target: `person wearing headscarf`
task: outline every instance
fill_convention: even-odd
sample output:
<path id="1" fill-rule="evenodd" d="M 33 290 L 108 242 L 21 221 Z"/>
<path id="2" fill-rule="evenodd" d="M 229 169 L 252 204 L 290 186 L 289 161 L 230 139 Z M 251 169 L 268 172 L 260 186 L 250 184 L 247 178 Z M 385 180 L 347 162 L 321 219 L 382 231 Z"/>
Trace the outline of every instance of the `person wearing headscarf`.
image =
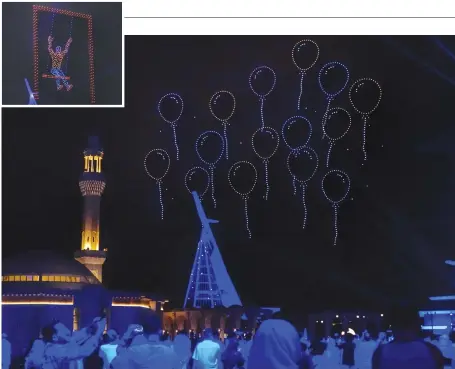
<path id="1" fill-rule="evenodd" d="M 228 346 L 222 354 L 221 358 L 223 365 L 224 369 L 233 369 L 243 365 L 245 361 L 243 356 L 239 349 L 239 340 L 230 340 Z"/>
<path id="2" fill-rule="evenodd" d="M 298 369 L 298 364 L 301 358 L 301 351 L 298 332 L 290 323 L 284 320 L 275 319 L 271 319 L 263 322 L 255 335 L 248 359 L 248 369 Z"/>
<path id="3" fill-rule="evenodd" d="M 176 355 L 179 361 L 180 365 L 179 369 L 187 369 L 188 367 L 191 356 L 191 342 L 187 335 L 181 332 L 175 338 L 173 344 L 173 348 Z"/>
<path id="4" fill-rule="evenodd" d="M 111 368 L 116 369 L 180 369 L 177 357 L 172 347 L 160 341 L 159 333 L 161 329 L 161 322 L 158 316 L 150 314 L 147 318 L 143 326 L 135 324 L 130 326 L 122 339 L 123 343 L 117 351 L 117 355 L 111 363 Z"/>
<path id="5" fill-rule="evenodd" d="M 11 344 L 8 340 L 8 337 L 6 333 L 2 333 L 2 369 L 9 369 L 11 365 Z"/>
<path id="6" fill-rule="evenodd" d="M 103 369 L 110 369 L 110 364 L 117 355 L 117 348 L 119 344 L 119 339 L 118 334 L 115 330 L 111 329 L 104 334 L 103 339 L 103 343 L 100 347 L 99 354 L 100 357 L 103 361 Z"/>
<path id="7" fill-rule="evenodd" d="M 192 357 L 193 361 L 193 369 L 221 369 L 221 345 L 214 340 L 213 332 L 210 328 L 206 328 L 203 332 L 203 340 L 197 344 Z"/>

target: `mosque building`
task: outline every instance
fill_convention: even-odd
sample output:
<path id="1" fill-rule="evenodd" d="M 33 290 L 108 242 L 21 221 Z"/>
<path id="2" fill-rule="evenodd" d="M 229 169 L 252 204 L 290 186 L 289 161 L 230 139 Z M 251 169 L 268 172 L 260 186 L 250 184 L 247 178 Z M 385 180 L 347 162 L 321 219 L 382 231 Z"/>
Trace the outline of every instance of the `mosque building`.
<path id="1" fill-rule="evenodd" d="M 90 137 L 88 147 L 84 152 L 84 170 L 80 178 L 79 185 L 84 201 L 81 242 L 80 249 L 74 253 L 74 259 L 65 258 L 51 251 L 31 251 L 3 260 L 2 271 L 2 331 L 7 334 L 12 345 L 13 356 L 23 355 L 29 347 L 32 340 L 37 338 L 42 327 L 56 319 L 75 331 L 90 324 L 93 318 L 103 313 L 107 316 L 107 329 L 113 328 L 120 332 L 125 331 L 129 323 L 140 321 L 143 314 L 161 314 L 167 301 L 147 294 L 122 291 L 107 290 L 102 283 L 102 267 L 108 255 L 108 249 L 100 249 L 100 202 L 106 183 L 102 169 L 104 154 L 96 137 Z"/>

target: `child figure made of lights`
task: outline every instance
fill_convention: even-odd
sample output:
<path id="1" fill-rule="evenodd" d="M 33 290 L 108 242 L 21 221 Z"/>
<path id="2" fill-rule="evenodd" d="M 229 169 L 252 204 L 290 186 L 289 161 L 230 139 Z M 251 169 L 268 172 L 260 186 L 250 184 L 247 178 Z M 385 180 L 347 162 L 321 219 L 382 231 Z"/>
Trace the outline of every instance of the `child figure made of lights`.
<path id="1" fill-rule="evenodd" d="M 249 79 L 249 84 L 251 89 L 255 95 L 259 97 L 260 101 L 261 128 L 264 128 L 265 124 L 264 119 L 264 102 L 266 97 L 274 90 L 276 83 L 276 75 L 273 69 L 267 66 L 262 66 L 254 69 L 251 73 Z"/>
<path id="2" fill-rule="evenodd" d="M 68 82 L 69 77 L 66 76 L 62 69 L 62 63 L 64 59 L 67 55 L 69 51 L 70 46 L 72 42 L 71 36 L 66 43 L 64 49 L 62 50 L 61 46 L 57 46 L 53 50 L 53 42 L 54 38 L 50 35 L 48 38 L 48 49 L 49 55 L 51 59 L 51 67 L 50 72 L 54 77 L 56 82 L 57 90 L 62 90 L 64 85 L 67 91 L 69 91 L 73 88 L 73 85 Z"/>
<path id="3" fill-rule="evenodd" d="M 325 135 L 329 141 L 329 146 L 326 159 L 326 166 L 328 169 L 330 162 L 330 158 L 333 147 L 337 141 L 344 137 L 348 132 L 350 128 L 351 124 L 351 117 L 350 113 L 346 110 L 340 107 L 336 107 L 328 110 L 324 119 L 325 123 L 322 128 Z"/>
<path id="4" fill-rule="evenodd" d="M 225 145 L 225 141 L 221 135 L 221 134 L 215 131 L 205 131 L 197 138 L 195 146 L 196 152 L 200 160 L 209 167 L 211 195 L 214 207 L 216 209 L 215 187 L 214 182 L 215 184 L 214 172 L 216 164 L 218 163 L 223 156 Z"/>
<path id="5" fill-rule="evenodd" d="M 248 206 L 248 199 L 250 194 L 254 189 L 257 182 L 257 171 L 254 165 L 247 161 L 240 161 L 233 164 L 230 169 L 228 173 L 228 180 L 231 187 L 244 201 L 245 224 L 248 236 L 251 240 L 252 235 L 249 227 Z M 238 186 L 237 181 L 239 179 L 242 183 L 245 178 L 237 178 L 248 173 L 251 179 L 246 186 Z"/>
<path id="6" fill-rule="evenodd" d="M 173 131 L 173 138 L 174 144 L 176 151 L 176 160 L 179 160 L 179 148 L 177 138 L 176 130 L 177 124 L 183 113 L 184 106 L 182 97 L 175 93 L 170 93 L 165 95 L 159 100 L 158 105 L 158 111 L 162 119 L 169 124 L 170 124 Z"/>
<path id="7" fill-rule="evenodd" d="M 265 192 L 264 199 L 268 201 L 268 195 L 270 190 L 269 179 L 268 166 L 270 158 L 275 154 L 278 149 L 279 145 L 280 139 L 278 132 L 274 129 L 270 127 L 263 127 L 265 128 L 260 128 L 253 133 L 251 141 L 253 150 L 256 155 L 261 159 L 264 165 Z M 261 137 L 267 139 L 267 147 L 262 147 L 265 145 L 260 145 L 259 141 Z"/>
<path id="8" fill-rule="evenodd" d="M 68 10 L 39 5 L 33 5 L 33 16 L 32 20 L 33 30 L 33 93 L 35 100 L 39 100 L 39 92 L 42 79 L 55 79 L 57 90 L 61 90 L 65 87 L 65 91 L 70 91 L 74 86 L 68 81 L 70 80 L 68 68 L 69 61 L 70 47 L 73 40 L 73 21 L 77 19 L 86 21 L 87 52 L 88 60 L 88 82 L 90 104 L 95 104 L 95 81 L 94 58 L 93 23 L 92 15 L 75 12 Z M 57 31 L 54 26 L 56 19 L 56 15 L 65 24 L 66 32 L 63 36 L 60 29 L 57 35 Z M 43 50 L 43 44 L 46 44 L 47 54 L 47 68 L 45 69 L 45 64 L 41 63 L 40 55 Z M 67 40 L 63 48 L 62 45 L 53 45 L 54 39 L 60 39 L 63 37 Z M 43 29 L 42 22 L 46 23 L 49 18 L 50 27 L 44 34 L 39 31 Z"/>
<path id="9" fill-rule="evenodd" d="M 304 214 L 302 228 L 305 229 L 307 224 L 307 219 L 308 213 L 306 201 L 306 192 L 309 181 L 313 178 L 317 171 L 319 164 L 318 156 L 314 149 L 307 146 L 303 146 L 291 151 L 288 156 L 286 164 L 289 171 L 294 181 L 299 183 L 302 191 L 302 202 L 304 209 Z"/>
<path id="10" fill-rule="evenodd" d="M 334 212 L 334 234 L 333 243 L 334 247 L 337 243 L 338 235 L 338 209 L 341 202 L 348 196 L 350 189 L 350 179 L 348 175 L 344 172 L 340 170 L 329 170 L 324 176 L 322 180 L 322 190 L 324 195 L 331 204 Z M 335 195 L 329 193 L 327 187 L 329 182 L 333 182 L 330 184 L 337 190 Z"/>
<path id="11" fill-rule="evenodd" d="M 332 102 L 346 87 L 349 81 L 350 76 L 348 68 L 344 64 L 334 61 L 335 62 L 330 62 L 324 65 L 319 72 L 318 77 L 319 86 L 326 97 L 327 103 L 326 109 L 322 118 L 322 126 L 326 125 L 325 124 L 325 118 L 327 117 L 327 113 L 330 108 Z M 324 132 L 323 134 L 322 138 L 325 138 Z"/>
<path id="12" fill-rule="evenodd" d="M 319 57 L 320 52 L 319 47 L 315 41 L 308 39 L 303 40 L 295 44 L 292 50 L 292 58 L 294 65 L 298 68 L 300 77 L 300 93 L 298 98 L 297 107 L 298 112 L 301 107 L 301 100 L 303 93 L 303 82 L 307 72 L 309 70 L 315 65 Z"/>
<path id="13" fill-rule="evenodd" d="M 367 123 L 370 116 L 378 107 L 382 97 L 382 90 L 378 82 L 370 78 L 363 78 L 354 82 L 349 91 L 349 97 L 351 104 L 357 113 L 361 114 L 363 122 L 362 145 L 362 149 L 365 161 L 367 160 L 366 141 L 366 137 Z"/>
<path id="14" fill-rule="evenodd" d="M 223 124 L 223 134 L 225 142 L 225 154 L 227 160 L 228 158 L 228 149 L 227 126 L 230 124 L 229 121 L 232 117 L 235 111 L 236 105 L 236 101 L 234 96 L 231 92 L 222 90 L 223 91 L 219 91 L 212 96 L 209 102 L 209 108 L 212 115 L 219 121 Z"/>
<path id="15" fill-rule="evenodd" d="M 163 179 L 169 171 L 170 167 L 170 157 L 166 150 L 162 149 L 154 149 L 147 153 L 144 159 L 144 167 L 147 175 L 155 181 L 158 187 L 159 195 L 159 201 L 161 209 L 161 219 L 164 220 L 164 207 L 162 193 L 162 187 Z M 158 163 L 160 168 L 155 167 L 152 165 Z M 152 162 L 155 161 L 155 163 Z"/>
<path id="16" fill-rule="evenodd" d="M 302 116 L 293 116 L 285 121 L 282 127 L 282 136 L 284 144 L 291 150 L 291 152 L 299 150 L 302 147 L 306 147 L 311 139 L 312 133 L 312 125 L 310 121 L 306 118 Z M 296 195 L 297 188 L 296 183 L 296 178 L 292 175 L 293 194 Z M 296 134 L 294 130 L 299 130 L 303 127 L 301 126 L 306 127 L 306 135 Z M 294 140 L 297 136 L 297 142 L 294 142 Z"/>

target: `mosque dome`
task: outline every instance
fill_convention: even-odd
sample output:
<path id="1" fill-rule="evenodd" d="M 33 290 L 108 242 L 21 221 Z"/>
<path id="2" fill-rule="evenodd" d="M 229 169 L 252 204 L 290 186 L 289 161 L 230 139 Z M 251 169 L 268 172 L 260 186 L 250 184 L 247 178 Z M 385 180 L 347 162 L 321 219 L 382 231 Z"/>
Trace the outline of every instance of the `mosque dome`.
<path id="1" fill-rule="evenodd" d="M 72 258 L 66 257 L 54 252 L 45 250 L 37 250 L 19 254 L 5 259 L 2 261 L 2 287 L 4 292 L 9 290 L 12 292 L 18 289 L 22 290 L 30 288 L 34 291 L 37 287 L 37 283 L 42 288 L 69 290 L 80 289 L 86 285 L 101 284 L 94 275 L 83 265 Z"/>

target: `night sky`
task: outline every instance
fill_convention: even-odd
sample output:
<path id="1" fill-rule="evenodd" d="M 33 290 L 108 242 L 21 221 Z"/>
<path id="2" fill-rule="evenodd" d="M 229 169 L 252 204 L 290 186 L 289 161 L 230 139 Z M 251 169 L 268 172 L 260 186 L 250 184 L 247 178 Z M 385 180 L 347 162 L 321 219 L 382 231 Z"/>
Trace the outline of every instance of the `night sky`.
<path id="1" fill-rule="evenodd" d="M 307 191 L 308 229 L 302 230 L 303 208 L 299 197 L 293 196 L 291 179 L 285 165 L 288 149 L 282 144 L 269 163 L 271 189 L 268 201 L 264 201 L 263 166 L 251 148 L 251 136 L 260 126 L 259 102 L 248 86 L 249 73 L 259 65 L 269 65 L 277 73 L 277 86 L 265 101 L 265 123 L 280 132 L 284 121 L 295 114 L 299 87 L 298 71 L 291 59 L 292 46 L 305 36 L 268 37 L 153 37 L 126 37 L 126 109 L 3 109 L 3 256 L 33 249 L 51 249 L 71 255 L 80 245 L 82 200 L 77 181 L 83 169 L 83 152 L 89 135 L 98 135 L 105 151 L 104 170 L 107 180 L 101 211 L 102 247 L 110 250 L 104 271 L 105 281 L 110 288 L 155 292 L 170 298 L 178 307 L 182 304 L 200 232 L 200 225 L 192 198 L 184 186 L 185 173 L 192 167 L 201 164 L 194 148 L 197 137 L 205 130 L 222 131 L 222 125 L 211 116 L 207 103 L 216 90 L 227 89 L 235 95 L 238 106 L 229 126 L 229 160 L 222 159 L 215 170 L 217 206 L 214 210 L 208 193 L 203 204 L 209 217 L 220 220 L 213 230 L 228 270 L 244 304 L 287 307 L 302 311 L 322 308 L 375 307 L 381 300 L 394 301 L 404 298 L 415 301 L 438 291 L 448 283 L 449 272 L 442 261 L 454 257 L 454 150 L 453 105 L 455 94 L 455 44 L 455 38 L 406 37 L 312 36 L 320 48 L 320 58 L 305 78 L 302 106 L 314 129 L 310 144 L 319 154 L 320 166 Z M 339 243 L 333 247 L 333 212 L 321 189 L 327 140 L 321 140 L 321 121 L 325 106 L 324 96 L 317 83 L 317 74 L 322 65 L 331 61 L 343 62 L 349 69 L 352 79 L 371 77 L 380 83 L 384 92 L 380 106 L 372 115 L 367 134 L 368 162 L 362 167 L 361 120 L 349 104 L 347 89 L 332 104 L 350 110 L 353 118 L 351 131 L 334 147 L 331 166 L 348 172 L 352 183 L 351 193 L 339 210 Z M 248 160 L 256 166 L 260 177 L 249 202 L 251 241 L 245 232 L 242 199 L 228 186 L 227 175 L 229 167 L 238 160 Z M 157 187 L 153 180 L 145 175 L 143 157 L 153 148 L 164 148 L 171 157 L 171 170 L 164 179 L 165 219 L 161 221 Z M 185 108 L 177 129 L 181 158 L 176 162 L 171 127 L 160 118 L 156 107 L 160 96 L 174 91 L 183 97 Z"/>

